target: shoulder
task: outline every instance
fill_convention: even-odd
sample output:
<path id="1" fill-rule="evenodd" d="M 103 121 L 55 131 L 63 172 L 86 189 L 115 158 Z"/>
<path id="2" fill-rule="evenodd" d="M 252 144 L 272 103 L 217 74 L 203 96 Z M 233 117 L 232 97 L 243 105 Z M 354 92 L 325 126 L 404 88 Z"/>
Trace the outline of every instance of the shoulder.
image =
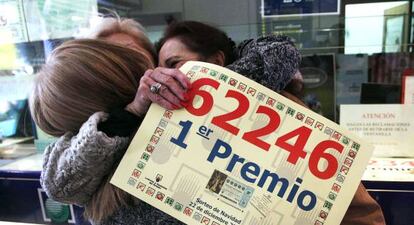
<path id="1" fill-rule="evenodd" d="M 43 167 L 40 181 L 43 188 L 52 199 L 60 201 L 82 205 L 87 203 L 100 185 L 105 176 L 110 172 L 113 166 L 122 156 L 128 145 L 129 137 L 109 137 L 104 133 L 96 129 L 99 122 L 107 118 L 107 113 L 100 112 L 92 115 L 82 126 L 78 134 L 67 133 L 46 148 L 43 157 Z"/>
<path id="2" fill-rule="evenodd" d="M 293 39 L 287 36 L 281 35 L 266 35 L 268 36 L 257 37 L 259 38 L 245 40 L 240 43 L 237 48 L 237 52 L 240 58 L 246 55 L 250 52 L 255 52 L 262 53 L 269 50 L 280 50 L 285 49 L 289 50 L 288 54 L 299 54 L 299 53 L 294 44 Z"/>
<path id="3" fill-rule="evenodd" d="M 308 108 L 308 107 L 301 99 L 294 95 L 286 91 L 282 90 L 280 93 L 281 95 L 298 104 L 304 107 Z"/>

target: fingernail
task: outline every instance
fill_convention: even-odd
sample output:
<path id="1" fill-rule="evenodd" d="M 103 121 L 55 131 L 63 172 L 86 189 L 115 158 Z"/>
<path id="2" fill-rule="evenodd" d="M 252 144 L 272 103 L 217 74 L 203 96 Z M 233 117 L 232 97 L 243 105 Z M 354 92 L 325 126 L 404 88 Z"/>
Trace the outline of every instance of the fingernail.
<path id="1" fill-rule="evenodd" d="M 184 93 L 182 96 L 182 98 L 184 101 L 188 101 L 189 99 L 189 94 L 188 93 Z"/>
<path id="2" fill-rule="evenodd" d="M 186 107 L 190 104 L 187 102 L 182 102 L 184 101 L 180 102 L 180 104 L 182 107 Z"/>
<path id="3" fill-rule="evenodd" d="M 173 110 L 176 110 L 182 108 L 182 106 L 177 105 L 173 105 Z"/>

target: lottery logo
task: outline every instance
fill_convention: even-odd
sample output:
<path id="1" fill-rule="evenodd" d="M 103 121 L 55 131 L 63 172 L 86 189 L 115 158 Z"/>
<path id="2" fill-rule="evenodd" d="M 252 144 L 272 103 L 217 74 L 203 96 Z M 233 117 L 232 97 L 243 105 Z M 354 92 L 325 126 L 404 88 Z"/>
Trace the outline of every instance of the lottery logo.
<path id="1" fill-rule="evenodd" d="M 357 152 L 352 150 L 351 149 L 348 153 L 348 156 L 353 159 L 355 159 Z"/>
<path id="2" fill-rule="evenodd" d="M 313 225 L 323 225 L 324 223 L 318 220 L 314 222 L 316 223 Z"/>
<path id="3" fill-rule="evenodd" d="M 345 176 L 344 176 L 340 174 L 338 174 L 336 180 L 341 183 L 343 183 L 345 179 Z"/>
<path id="4" fill-rule="evenodd" d="M 293 116 L 295 112 L 295 110 L 289 107 L 288 108 L 286 112 L 286 114 L 291 115 L 289 116 Z"/>
<path id="5" fill-rule="evenodd" d="M 320 215 L 318 216 L 324 220 L 327 218 L 328 214 L 328 213 L 322 210 L 321 211 L 319 214 Z"/>
<path id="6" fill-rule="evenodd" d="M 326 126 L 324 133 L 330 136 L 333 132 L 333 130 L 331 128 L 327 127 Z"/>
<path id="7" fill-rule="evenodd" d="M 266 104 L 273 107 L 276 102 L 276 100 L 270 97 L 269 96 L 266 102 Z"/>
<path id="8" fill-rule="evenodd" d="M 174 206 L 174 209 L 178 210 L 176 211 L 181 211 L 183 209 L 183 205 L 177 202 L 176 202 Z"/>
<path id="9" fill-rule="evenodd" d="M 219 78 L 219 80 L 226 82 L 227 82 L 228 76 L 224 74 L 221 74 Z"/>
<path id="10" fill-rule="evenodd" d="M 163 201 L 163 200 L 165 196 L 166 195 L 160 192 L 157 192 L 156 196 L 156 200 L 157 199 L 161 201 Z"/>
<path id="11" fill-rule="evenodd" d="M 285 105 L 279 102 L 278 102 L 276 106 L 277 109 L 281 111 L 285 108 Z"/>
<path id="12" fill-rule="evenodd" d="M 143 168 L 144 170 L 145 165 L 145 164 L 146 163 L 139 161 L 137 165 L 138 168 L 142 170 Z"/>
<path id="13" fill-rule="evenodd" d="M 140 171 L 136 169 L 134 169 L 131 175 L 132 176 L 136 178 L 139 178 L 141 174 L 141 171 Z"/>
<path id="14" fill-rule="evenodd" d="M 145 189 L 146 185 L 140 182 L 139 182 L 137 186 L 136 187 L 137 189 L 142 191 L 142 193 Z"/>
<path id="15" fill-rule="evenodd" d="M 155 191 L 156 190 L 150 187 L 149 186 L 146 192 L 147 195 L 152 196 L 154 195 Z"/>
<path id="16" fill-rule="evenodd" d="M 196 65 L 194 65 L 191 69 L 191 70 L 196 71 L 200 69 L 200 66 Z"/>
<path id="17" fill-rule="evenodd" d="M 165 129 L 167 127 L 168 123 L 166 120 L 162 119 L 161 119 L 158 125 L 160 127 Z"/>
<path id="18" fill-rule="evenodd" d="M 305 116 L 303 113 L 298 112 L 296 116 L 296 119 L 300 121 L 304 121 L 303 120 Z"/>
<path id="19" fill-rule="evenodd" d="M 209 74 L 211 74 L 209 75 L 214 77 L 219 73 L 217 71 L 211 70 Z"/>
<path id="20" fill-rule="evenodd" d="M 192 215 L 193 211 L 194 210 L 188 207 L 186 207 L 183 212 L 185 215 L 190 216 Z"/>
<path id="21" fill-rule="evenodd" d="M 164 130 L 159 127 L 158 126 L 154 132 L 155 135 L 162 136 Z"/>
<path id="22" fill-rule="evenodd" d="M 130 177 L 127 182 L 129 185 L 134 186 L 135 186 L 135 185 L 137 181 L 137 180 L 131 177 Z"/>
<path id="23" fill-rule="evenodd" d="M 208 73 L 209 69 L 208 68 L 202 67 L 200 71 L 202 73 Z"/>
<path id="24" fill-rule="evenodd" d="M 330 192 L 328 196 L 329 199 L 333 201 L 335 201 L 337 196 L 338 195 L 332 192 Z"/>
<path id="25" fill-rule="evenodd" d="M 258 96 L 255 98 L 259 101 L 264 101 L 264 100 L 266 97 L 266 95 L 260 92 L 256 95 Z"/>
<path id="26" fill-rule="evenodd" d="M 319 122 L 318 121 L 315 125 L 315 129 L 316 128 L 322 131 L 322 130 L 324 126 L 325 125 Z"/>
<path id="27" fill-rule="evenodd" d="M 347 167 L 351 167 L 353 162 L 353 160 L 352 159 L 347 157 L 344 162 L 344 163 Z"/>
<path id="28" fill-rule="evenodd" d="M 344 145 L 348 145 L 350 141 L 349 138 L 346 137 L 344 136 L 343 135 L 342 142 Z"/>
<path id="29" fill-rule="evenodd" d="M 150 145 L 147 145 L 146 150 L 147 152 L 152 153 L 154 150 L 154 146 Z"/>
<path id="30" fill-rule="evenodd" d="M 150 157 L 151 156 L 147 153 L 145 152 L 141 155 L 141 159 L 142 159 L 148 162 L 148 161 Z"/>
<path id="31" fill-rule="evenodd" d="M 247 87 L 247 85 L 243 83 L 240 83 L 237 88 L 239 90 L 243 92 L 245 92 L 245 91 Z"/>
<path id="32" fill-rule="evenodd" d="M 361 145 L 355 142 L 352 144 L 352 149 L 355 149 L 357 152 L 359 150 L 360 146 Z"/>
<path id="33" fill-rule="evenodd" d="M 199 213 L 195 212 L 192 218 L 197 221 L 200 221 L 202 217 L 203 216 Z"/>
<path id="34" fill-rule="evenodd" d="M 348 174 L 349 170 L 349 168 L 345 166 L 342 166 L 340 170 L 340 172 L 345 174 L 346 176 Z"/>
<path id="35" fill-rule="evenodd" d="M 333 204 L 331 202 L 327 201 L 325 201 L 323 207 L 329 209 L 330 210 L 332 208 Z"/>
<path id="36" fill-rule="evenodd" d="M 187 75 L 187 77 L 191 79 L 195 74 L 195 72 L 193 71 L 188 71 L 186 75 Z"/>
<path id="37" fill-rule="evenodd" d="M 313 126 L 314 120 L 313 118 L 307 117 L 305 121 L 305 125 L 306 124 L 310 126 Z"/>
<path id="38" fill-rule="evenodd" d="M 341 188 L 341 186 L 339 184 L 335 183 L 334 183 L 331 189 L 333 191 L 337 193 L 339 193 Z"/>
<path id="39" fill-rule="evenodd" d="M 166 119 L 171 119 L 171 118 L 173 114 L 173 112 L 169 110 L 166 110 L 163 115 L 163 117 L 168 118 Z"/>
<path id="40" fill-rule="evenodd" d="M 339 141 L 342 135 L 341 133 L 335 131 L 332 136 L 332 138 L 338 141 Z"/>
<path id="41" fill-rule="evenodd" d="M 202 224 L 208 225 L 210 223 L 210 219 L 206 217 L 203 217 L 201 221 Z"/>
<path id="42" fill-rule="evenodd" d="M 165 201 L 165 203 L 171 206 L 173 205 L 174 201 L 175 200 L 169 197 L 167 197 Z"/>
<path id="43" fill-rule="evenodd" d="M 228 83 L 230 85 L 234 87 L 237 85 L 238 81 L 236 79 L 232 78 L 231 77 Z"/>
<path id="44" fill-rule="evenodd" d="M 160 138 L 157 136 L 153 135 L 150 140 L 151 143 L 155 145 L 157 144 Z"/>
<path id="45" fill-rule="evenodd" d="M 254 96 L 256 93 L 256 89 L 249 87 L 248 92 L 247 90 L 247 94 L 251 94 L 249 95 Z"/>

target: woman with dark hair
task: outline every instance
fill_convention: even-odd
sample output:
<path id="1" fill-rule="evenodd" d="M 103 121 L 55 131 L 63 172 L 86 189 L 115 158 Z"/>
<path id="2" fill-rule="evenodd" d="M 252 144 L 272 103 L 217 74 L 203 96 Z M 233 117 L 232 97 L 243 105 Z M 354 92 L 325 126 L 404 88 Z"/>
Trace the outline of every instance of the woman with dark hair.
<path id="1" fill-rule="evenodd" d="M 215 64 L 220 64 L 227 65 L 235 61 L 237 57 L 235 50 L 234 52 L 235 43 L 222 31 L 214 27 L 195 21 L 185 21 L 181 22 L 174 22 L 168 26 L 163 36 L 156 45 L 157 52 L 160 52 L 161 48 L 166 48 L 166 46 L 171 45 L 177 52 L 181 48 L 176 48 L 177 42 L 185 43 L 185 47 L 192 52 L 198 54 L 198 61 L 207 61 L 212 60 L 212 57 L 219 57 L 218 60 L 222 60 L 224 61 Z M 160 61 L 160 66 L 170 68 L 179 68 L 183 63 L 183 58 L 171 58 L 169 59 Z"/>
<path id="2" fill-rule="evenodd" d="M 192 60 L 204 61 L 226 67 L 278 92 L 284 89 L 293 78 L 298 69 L 300 61 L 300 54 L 289 37 L 273 35 L 244 41 L 236 48 L 235 43 L 222 31 L 209 25 L 195 21 L 184 21 L 174 23 L 168 26 L 163 36 L 156 45 L 158 54 L 159 66 L 170 68 L 178 68 L 187 61 Z"/>
<path id="3" fill-rule="evenodd" d="M 159 65 L 172 68 L 178 68 L 187 61 L 192 60 L 197 60 L 204 61 L 224 66 L 249 78 L 273 90 L 303 106 L 307 107 L 300 98 L 302 93 L 303 85 L 300 73 L 298 69 L 299 63 L 299 54 L 290 38 L 283 36 L 277 36 L 273 35 L 254 39 L 247 40 L 241 43 L 235 51 L 231 50 L 234 46 L 234 42 L 231 41 L 224 32 L 218 29 L 202 23 L 193 21 L 183 21 L 170 25 L 166 30 L 157 47 L 159 55 Z M 361 183 L 342 221 L 342 225 L 379 225 L 386 224 L 380 207 L 368 193 Z"/>

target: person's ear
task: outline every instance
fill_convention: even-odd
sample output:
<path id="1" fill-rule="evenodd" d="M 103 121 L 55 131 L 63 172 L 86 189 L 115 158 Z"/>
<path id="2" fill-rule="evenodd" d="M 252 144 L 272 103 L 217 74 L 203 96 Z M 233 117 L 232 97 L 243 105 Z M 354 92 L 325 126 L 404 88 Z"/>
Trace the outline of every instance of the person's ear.
<path id="1" fill-rule="evenodd" d="M 223 66 L 225 66 L 225 56 L 224 54 L 221 50 L 219 51 L 210 57 L 209 56 L 208 62 L 218 65 Z"/>

